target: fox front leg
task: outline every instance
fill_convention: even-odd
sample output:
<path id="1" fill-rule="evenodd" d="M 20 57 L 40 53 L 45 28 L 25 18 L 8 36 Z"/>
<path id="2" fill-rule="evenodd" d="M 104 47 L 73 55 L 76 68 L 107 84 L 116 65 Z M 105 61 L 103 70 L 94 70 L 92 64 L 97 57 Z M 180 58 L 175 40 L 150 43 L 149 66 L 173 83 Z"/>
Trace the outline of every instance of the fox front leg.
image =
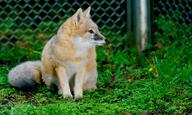
<path id="1" fill-rule="evenodd" d="M 96 86 L 97 78 L 98 75 L 96 67 L 93 68 L 91 68 L 90 72 L 86 74 L 83 86 L 83 90 L 86 90 L 91 91 L 96 89 L 98 87 Z"/>
<path id="2" fill-rule="evenodd" d="M 63 67 L 60 67 L 56 68 L 56 70 L 57 74 L 60 87 L 59 86 L 60 89 L 59 90 L 62 94 L 64 97 L 65 98 L 72 98 L 72 95 L 70 89 L 69 83 L 69 79 L 67 75 L 66 69 Z"/>
<path id="3" fill-rule="evenodd" d="M 86 72 L 84 68 L 80 70 L 76 73 L 75 80 L 74 92 L 75 98 L 82 98 L 83 96 L 83 87 L 84 79 Z"/>
<path id="4" fill-rule="evenodd" d="M 87 71 L 86 75 L 84 79 L 83 90 L 90 90 L 88 91 L 94 90 L 98 87 L 96 85 L 98 73 L 97 71 L 97 67 L 96 60 L 90 60 L 86 67 Z"/>

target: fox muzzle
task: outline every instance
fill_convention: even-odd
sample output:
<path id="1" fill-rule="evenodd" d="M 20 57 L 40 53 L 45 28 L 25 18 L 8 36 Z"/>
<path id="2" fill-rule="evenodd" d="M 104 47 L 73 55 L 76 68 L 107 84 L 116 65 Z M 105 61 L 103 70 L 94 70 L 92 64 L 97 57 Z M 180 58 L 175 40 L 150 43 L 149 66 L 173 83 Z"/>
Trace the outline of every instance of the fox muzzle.
<path id="1" fill-rule="evenodd" d="M 103 37 L 96 34 L 95 33 L 93 40 L 94 38 L 94 40 L 97 44 L 98 45 L 102 45 L 106 43 L 105 41 L 105 37 L 104 39 Z"/>

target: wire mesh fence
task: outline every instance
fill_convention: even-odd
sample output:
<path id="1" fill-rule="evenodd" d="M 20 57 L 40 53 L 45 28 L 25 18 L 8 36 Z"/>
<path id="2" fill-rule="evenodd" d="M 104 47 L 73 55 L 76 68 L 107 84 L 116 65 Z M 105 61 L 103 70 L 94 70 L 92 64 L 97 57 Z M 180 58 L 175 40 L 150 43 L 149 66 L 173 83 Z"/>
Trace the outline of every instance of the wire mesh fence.
<path id="1" fill-rule="evenodd" d="M 153 33 L 156 40 L 159 44 L 161 46 L 166 43 L 170 44 L 170 45 L 177 41 L 179 44 L 180 45 L 187 45 L 192 46 L 192 0 L 154 0 L 154 6 L 153 10 L 154 18 L 154 24 Z"/>
<path id="2" fill-rule="evenodd" d="M 34 39 L 41 40 L 47 39 L 54 35 L 61 24 L 69 17 L 80 7 L 84 9 L 91 5 L 92 9 L 91 14 L 92 14 L 92 18 L 99 26 L 105 35 L 110 37 L 112 37 L 108 40 L 116 42 L 115 46 L 123 45 L 122 44 L 125 37 L 123 34 L 120 39 L 118 35 L 126 30 L 126 0 L 92 0 L 80 2 L 81 1 L 66 1 L 62 0 L 52 1 L 53 0 L 46 1 L 34 0 L 36 1 L 30 0 L 0 0 L 0 40 L 1 46 L 10 46 L 21 45 L 19 41 L 22 41 L 22 45 L 26 40 Z M 116 35 L 118 39 L 114 39 Z"/>
<path id="3" fill-rule="evenodd" d="M 61 24 L 70 16 L 80 7 L 84 9 L 91 5 L 92 9 L 91 11 L 93 20 L 101 27 L 102 32 L 106 35 L 108 40 L 112 42 L 113 46 L 117 48 L 119 47 L 123 48 L 127 47 L 128 42 L 127 33 L 127 18 L 127 0 L 95 0 L 79 1 L 77 0 L 73 1 L 69 1 L 59 0 L 55 1 L 47 0 L 49 1 L 31 0 L 0 0 L 0 47 L 15 46 L 23 47 L 28 46 L 25 44 L 32 44 L 37 41 L 44 41 L 54 35 Z M 175 41 L 177 39 L 179 39 L 180 43 L 185 44 L 192 45 L 192 6 L 192 0 L 153 0 L 153 7 L 152 11 L 154 15 L 153 30 L 153 34 L 157 41 L 164 43 Z"/>

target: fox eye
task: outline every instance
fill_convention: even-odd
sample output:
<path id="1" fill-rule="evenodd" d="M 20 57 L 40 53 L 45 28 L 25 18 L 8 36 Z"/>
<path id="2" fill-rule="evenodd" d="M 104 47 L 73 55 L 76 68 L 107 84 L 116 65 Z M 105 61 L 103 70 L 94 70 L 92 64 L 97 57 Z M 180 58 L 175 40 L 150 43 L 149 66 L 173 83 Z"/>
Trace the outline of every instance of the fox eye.
<path id="1" fill-rule="evenodd" d="M 92 34 L 93 32 L 94 34 L 93 30 L 89 30 L 88 32 Z"/>

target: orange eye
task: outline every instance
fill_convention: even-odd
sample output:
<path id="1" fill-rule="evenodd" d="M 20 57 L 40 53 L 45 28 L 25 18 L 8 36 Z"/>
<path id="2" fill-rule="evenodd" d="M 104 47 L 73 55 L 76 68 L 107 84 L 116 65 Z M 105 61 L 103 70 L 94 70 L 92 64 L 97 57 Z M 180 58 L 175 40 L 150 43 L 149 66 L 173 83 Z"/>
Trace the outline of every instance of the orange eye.
<path id="1" fill-rule="evenodd" d="M 93 30 L 89 30 L 88 32 L 90 33 L 94 33 Z"/>

